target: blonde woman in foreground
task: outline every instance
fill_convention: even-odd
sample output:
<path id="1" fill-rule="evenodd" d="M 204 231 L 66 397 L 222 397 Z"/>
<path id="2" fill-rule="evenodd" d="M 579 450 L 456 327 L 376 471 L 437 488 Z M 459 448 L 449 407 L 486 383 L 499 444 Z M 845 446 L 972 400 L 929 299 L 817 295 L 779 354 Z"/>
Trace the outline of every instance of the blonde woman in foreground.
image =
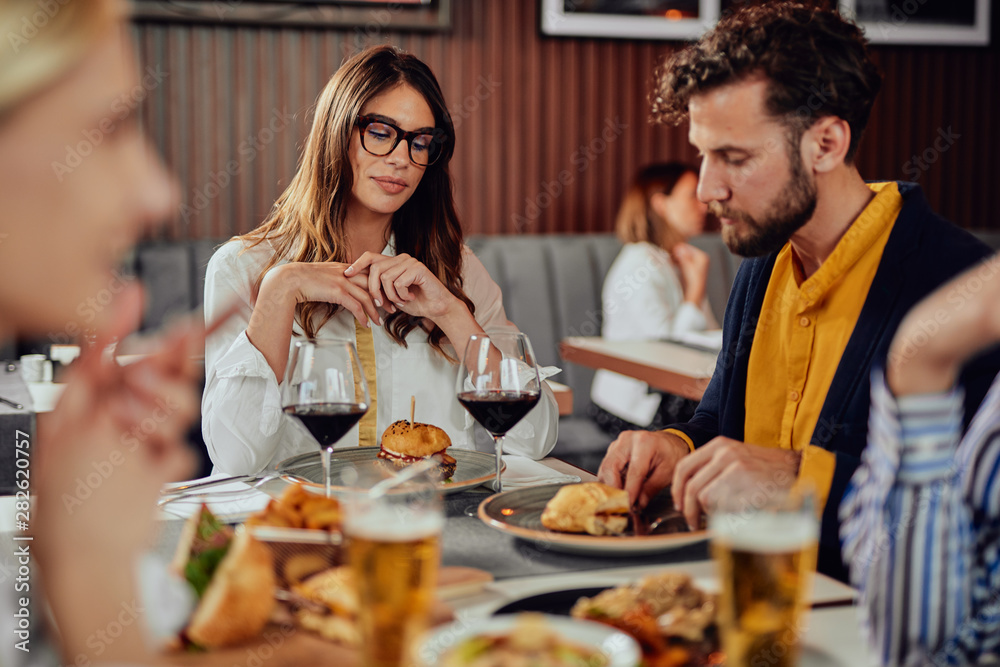
<path id="1" fill-rule="evenodd" d="M 27 0 L 9 0 L 0 5 L 0 30 L 6 45 L 0 52 L 0 199 L 3 203 L 0 249 L 0 336 L 45 336 L 79 326 L 77 306 L 107 290 L 124 253 L 147 225 L 167 217 L 175 204 L 175 190 L 156 156 L 137 128 L 132 92 L 139 83 L 123 3 L 103 0 L 53 2 L 54 12 L 43 16 L 42 4 Z M 75 364 L 70 383 L 54 412 L 39 417 L 36 437 L 17 436 L 19 452 L 28 454 L 31 507 L 29 540 L 13 542 L 0 535 L 5 584 L 0 588 L 0 664 L 7 666 L 135 662 L 147 658 L 143 630 L 146 620 L 136 585 L 135 568 L 151 537 L 156 497 L 163 483 L 188 476 L 192 461 L 182 439 L 198 407 L 189 355 L 201 344 L 202 334 L 178 332 L 167 340 L 161 352 L 128 368 L 102 362 L 99 354 L 86 355 Z M 141 293 L 129 287 L 102 313 L 97 346 L 130 332 L 141 317 Z M 114 470 L 86 495 L 79 492 L 82 479 L 110 465 Z M 134 447 L 126 439 L 152 418 L 158 427 Z M 46 601 L 59 628 L 61 642 L 47 629 Z M 24 567 L 32 573 L 29 583 L 6 576 Z M 66 160 L 70 146 L 78 150 L 81 160 Z M 108 628 L 121 633 L 106 642 Z"/>

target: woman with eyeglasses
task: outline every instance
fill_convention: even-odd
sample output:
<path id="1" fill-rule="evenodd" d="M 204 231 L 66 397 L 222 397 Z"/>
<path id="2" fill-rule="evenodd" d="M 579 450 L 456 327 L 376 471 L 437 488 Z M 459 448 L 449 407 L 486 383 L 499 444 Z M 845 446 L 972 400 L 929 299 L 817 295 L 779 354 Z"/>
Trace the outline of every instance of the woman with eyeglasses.
<path id="1" fill-rule="evenodd" d="M 390 422 L 409 417 L 410 396 L 416 396 L 416 419 L 447 430 L 454 446 L 473 448 L 471 420 L 454 396 L 455 366 L 471 333 L 517 329 L 506 318 L 498 286 L 465 244 L 454 204 L 448 165 L 456 146 L 454 127 L 438 82 L 424 62 L 393 47 L 379 45 L 352 57 L 336 72 L 318 98 L 315 116 L 297 172 L 262 226 L 221 246 L 208 265 L 205 290 L 206 320 L 237 297 L 243 310 L 206 343 L 206 387 L 203 399 L 203 435 L 216 469 L 234 474 L 256 472 L 292 456 L 317 449 L 307 432 L 282 415 L 279 388 L 294 338 L 345 338 L 356 342 L 373 398 L 367 414 L 339 445 L 376 445 Z M 558 415 L 553 395 L 547 388 L 543 400 L 506 439 L 507 452 L 543 458 L 555 445 Z"/>

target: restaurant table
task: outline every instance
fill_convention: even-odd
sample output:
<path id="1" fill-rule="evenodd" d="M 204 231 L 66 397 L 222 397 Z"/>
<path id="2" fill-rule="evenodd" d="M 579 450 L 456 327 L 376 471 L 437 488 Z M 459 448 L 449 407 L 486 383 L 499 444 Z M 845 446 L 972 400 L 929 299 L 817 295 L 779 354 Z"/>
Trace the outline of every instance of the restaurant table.
<path id="1" fill-rule="evenodd" d="M 546 380 L 553 392 L 556 400 L 559 416 L 568 416 L 573 414 L 573 393 L 572 388 L 564 384 L 550 380 Z"/>
<path id="2" fill-rule="evenodd" d="M 600 370 L 608 370 L 641 380 L 656 389 L 697 401 L 701 399 L 714 371 L 718 353 L 695 348 L 685 344 L 663 341 L 611 341 L 598 337 L 567 337 L 560 342 L 560 353 L 563 360 Z"/>
<path id="3" fill-rule="evenodd" d="M 532 543 L 503 534 L 464 514 L 464 509 L 485 499 L 491 493 L 483 487 L 445 496 L 446 521 L 442 542 L 442 564 L 478 568 L 491 573 L 495 580 L 471 595 L 449 601 L 458 622 L 469 622 L 487 616 L 508 602 L 539 593 L 585 587 L 611 586 L 631 582 L 646 574 L 671 570 L 687 573 L 703 586 L 714 587 L 715 576 L 712 561 L 708 560 L 707 543 L 700 543 L 650 556 L 624 557 L 604 557 L 564 554 L 547 549 L 544 543 Z M 807 667 L 870 664 L 869 657 L 861 642 L 852 602 L 856 596 L 854 589 L 823 575 L 816 575 L 809 600 L 814 606 L 804 642 L 805 648 L 801 664 Z M 259 645 L 239 647 L 225 652 L 179 657 L 176 663 L 204 667 L 243 664 L 249 654 L 266 659 L 263 653 L 288 652 L 278 664 L 315 664 L 319 660 L 333 664 L 355 665 L 359 662 L 355 654 L 312 637 L 285 635 L 276 626 Z M 168 558 L 179 536 L 183 520 L 162 520 L 155 551 Z M 542 462 L 557 472 L 578 475 L 585 481 L 592 481 L 594 476 L 565 462 L 550 458 Z M 0 532 L 0 570 L 12 551 L 11 533 Z M 285 483 L 280 480 L 273 480 L 260 488 L 270 495 L 279 494 Z M 12 512 L 13 507 L 0 498 L 0 517 Z M 0 520 L 0 531 L 9 531 L 13 527 Z"/>

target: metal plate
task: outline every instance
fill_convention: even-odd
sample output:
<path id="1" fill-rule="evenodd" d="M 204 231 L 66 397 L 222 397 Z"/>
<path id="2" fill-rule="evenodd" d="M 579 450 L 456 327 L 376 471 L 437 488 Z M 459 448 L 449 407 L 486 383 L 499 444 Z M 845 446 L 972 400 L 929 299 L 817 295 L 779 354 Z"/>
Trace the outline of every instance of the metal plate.
<path id="1" fill-rule="evenodd" d="M 598 536 L 552 531 L 541 525 L 541 515 L 546 505 L 563 485 L 559 484 L 511 490 L 491 496 L 479 504 L 478 517 L 490 527 L 523 539 L 544 543 L 550 550 L 588 555 L 637 556 L 665 552 L 705 540 L 710 536 L 707 530 L 689 531 L 682 521 L 668 520 L 658 527 L 654 534 L 639 536 L 628 534 L 620 536 Z M 643 514 L 647 520 L 674 512 L 668 491 L 664 491 L 649 504 Z"/>
<path id="2" fill-rule="evenodd" d="M 493 480 L 495 476 L 495 455 L 452 447 L 446 450 L 448 454 L 456 459 L 456 469 L 451 483 L 441 483 L 439 487 L 442 493 L 447 494 L 475 487 Z M 293 473 L 297 476 L 307 480 L 304 484 L 322 489 L 325 481 L 320 453 L 316 451 L 291 457 L 278 463 L 275 468 L 280 474 Z M 340 449 L 334 449 L 331 458 L 331 473 L 334 490 L 342 490 L 346 488 L 339 483 L 342 472 L 360 465 L 373 464 L 376 460 L 380 447 L 352 447 Z"/>

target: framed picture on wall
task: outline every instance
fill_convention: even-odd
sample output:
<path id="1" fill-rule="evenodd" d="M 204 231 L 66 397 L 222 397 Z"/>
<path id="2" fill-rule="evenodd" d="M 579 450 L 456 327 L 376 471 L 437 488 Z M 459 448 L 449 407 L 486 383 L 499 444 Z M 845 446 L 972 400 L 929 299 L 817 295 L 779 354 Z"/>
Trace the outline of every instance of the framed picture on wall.
<path id="1" fill-rule="evenodd" d="M 438 31 L 450 29 L 452 0 L 315 0 L 308 2 L 285 0 L 132 0 L 133 17 L 137 20 L 226 24 L 251 24 L 280 26 L 353 27 L 370 33 L 386 30 L 415 30 Z"/>
<path id="2" fill-rule="evenodd" d="M 720 0 L 541 0 L 541 29 L 543 34 L 557 36 L 580 36 L 641 39 L 695 40 L 717 21 L 720 9 Z"/>
<path id="3" fill-rule="evenodd" d="M 988 45 L 990 41 L 990 0 L 841 0 L 840 5 L 842 13 L 853 18 L 864 28 L 867 36 L 874 43 L 893 44 Z"/>
<path id="4" fill-rule="evenodd" d="M 541 31 L 545 35 L 638 39 L 694 40 L 715 24 L 722 15 L 746 4 L 751 0 L 541 0 Z M 814 5 L 837 6 L 843 14 L 857 20 L 873 44 L 988 45 L 990 37 L 990 0 L 813 0 Z"/>

